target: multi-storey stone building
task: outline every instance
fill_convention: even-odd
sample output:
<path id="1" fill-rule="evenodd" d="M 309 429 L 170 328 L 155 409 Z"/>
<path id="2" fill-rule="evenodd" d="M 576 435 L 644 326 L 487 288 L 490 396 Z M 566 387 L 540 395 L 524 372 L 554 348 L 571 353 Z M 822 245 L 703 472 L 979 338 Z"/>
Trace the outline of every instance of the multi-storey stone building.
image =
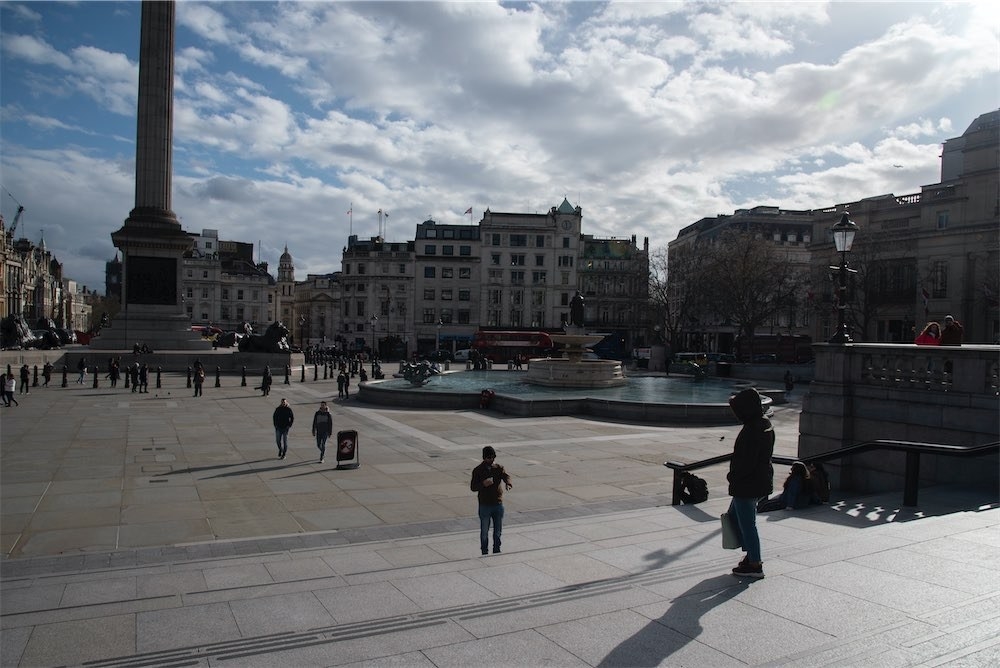
<path id="1" fill-rule="evenodd" d="M 267 272 L 267 264 L 253 262 L 253 245 L 248 243 L 220 240 L 217 230 L 205 229 L 201 235 L 194 235 L 194 247 L 184 256 L 181 288 L 185 309 L 193 323 L 214 325 L 226 330 L 234 330 L 247 321 L 259 332 L 275 320 L 275 307 L 277 291 L 276 280 Z"/>
<path id="2" fill-rule="evenodd" d="M 837 277 L 839 258 L 833 246 L 831 229 L 845 213 L 859 226 L 853 248 L 845 257 L 850 267 L 861 272 L 853 277 L 848 304 L 854 340 L 909 343 L 928 320 L 941 320 L 949 313 L 965 324 L 965 342 L 996 343 L 1000 334 L 998 311 L 1000 251 L 1000 110 L 979 116 L 961 136 L 944 142 L 940 182 L 922 187 L 919 193 L 897 196 L 889 193 L 816 210 L 788 211 L 771 206 L 738 211 L 734 215 L 703 219 L 683 229 L 669 245 L 670 251 L 716 236 L 726 228 L 764 235 L 780 246 L 788 261 L 808 266 L 812 282 L 802 285 L 808 302 L 799 301 L 799 308 L 775 319 L 768 333 L 809 334 L 815 342 L 829 340 L 838 324 L 832 286 Z M 728 352 L 735 332 L 730 325 L 712 317 L 687 327 L 686 339 L 707 350 Z"/>
<path id="3" fill-rule="evenodd" d="M 416 229 L 414 247 L 414 328 L 418 350 L 427 351 L 441 347 L 450 350 L 468 348 L 480 321 L 482 273 L 480 225 L 443 225 L 429 219 L 419 224 Z"/>
<path id="4" fill-rule="evenodd" d="M 32 328 L 40 318 L 52 319 L 60 327 L 66 327 L 63 276 L 62 264 L 47 250 L 43 238 L 37 245 L 23 237 L 15 240 L 0 218 L 0 266 L 2 266 L 0 292 L 0 311 L 5 315 L 22 316 Z"/>

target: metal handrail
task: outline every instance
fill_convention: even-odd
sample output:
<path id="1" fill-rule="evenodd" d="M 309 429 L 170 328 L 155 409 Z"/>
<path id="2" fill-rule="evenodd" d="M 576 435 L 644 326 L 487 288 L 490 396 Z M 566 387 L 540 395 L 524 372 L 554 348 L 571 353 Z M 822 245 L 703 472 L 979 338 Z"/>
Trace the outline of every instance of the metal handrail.
<path id="1" fill-rule="evenodd" d="M 777 463 L 790 465 L 796 461 L 801 461 L 808 464 L 843 458 L 873 450 L 901 451 L 906 453 L 906 461 L 904 475 L 904 506 L 917 506 L 920 454 L 927 454 L 967 457 L 972 457 L 1000 451 L 1000 441 L 972 446 L 965 446 L 884 439 L 877 439 L 848 446 L 802 459 L 784 456 L 773 456 L 771 460 Z M 732 452 L 688 464 L 674 461 L 666 461 L 663 465 L 673 470 L 672 505 L 679 505 L 682 488 L 682 473 L 703 468 L 731 460 Z"/>

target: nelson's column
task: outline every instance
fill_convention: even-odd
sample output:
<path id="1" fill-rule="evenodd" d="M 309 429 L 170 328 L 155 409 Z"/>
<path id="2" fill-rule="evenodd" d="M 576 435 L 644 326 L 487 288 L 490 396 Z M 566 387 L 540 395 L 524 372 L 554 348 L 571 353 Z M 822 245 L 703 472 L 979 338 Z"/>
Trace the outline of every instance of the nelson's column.
<path id="1" fill-rule="evenodd" d="M 171 207 L 173 69 L 175 2 L 144 0 L 141 5 L 141 21 L 135 173 L 135 205 L 122 227 L 111 235 L 114 245 L 121 250 L 123 258 L 122 310 L 91 344 L 92 348 L 117 350 L 130 349 L 134 343 L 145 343 L 155 350 L 201 350 L 210 348 L 211 344 L 192 332 L 190 320 L 185 310 L 180 287 L 183 254 L 193 246 L 193 238 L 183 231 Z"/>

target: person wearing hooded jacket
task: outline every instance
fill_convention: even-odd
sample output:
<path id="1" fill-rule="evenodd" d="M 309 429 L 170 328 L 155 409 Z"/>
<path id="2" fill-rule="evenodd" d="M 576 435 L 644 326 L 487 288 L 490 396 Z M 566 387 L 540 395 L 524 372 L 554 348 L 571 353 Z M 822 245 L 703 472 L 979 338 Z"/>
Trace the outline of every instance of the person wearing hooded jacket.
<path id="1" fill-rule="evenodd" d="M 738 577 L 763 578 L 761 547 L 756 525 L 757 503 L 760 498 L 768 496 L 773 491 L 773 470 L 771 462 L 775 440 L 773 426 L 766 416 L 761 397 L 755 389 L 747 388 L 730 398 L 729 404 L 735 415 L 744 424 L 736 439 L 727 479 L 732 500 L 728 511 L 735 521 L 746 556 L 731 572 Z"/>

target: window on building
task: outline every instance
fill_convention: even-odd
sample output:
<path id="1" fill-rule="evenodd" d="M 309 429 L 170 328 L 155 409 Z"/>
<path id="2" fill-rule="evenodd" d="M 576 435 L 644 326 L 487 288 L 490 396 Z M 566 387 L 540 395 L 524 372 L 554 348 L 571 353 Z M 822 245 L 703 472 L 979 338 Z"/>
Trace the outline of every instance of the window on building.
<path id="1" fill-rule="evenodd" d="M 470 324 L 471 320 L 471 311 L 467 310 L 458 310 L 457 315 L 457 320 L 458 324 Z"/>
<path id="2" fill-rule="evenodd" d="M 442 308 L 440 314 L 439 322 L 442 324 L 452 324 L 453 320 L 453 313 L 451 309 L 447 308 Z"/>
<path id="3" fill-rule="evenodd" d="M 532 280 L 533 284 L 543 284 L 547 282 L 547 271 L 532 271 Z"/>
<path id="4" fill-rule="evenodd" d="M 453 278 L 454 272 L 453 267 L 443 267 L 441 275 L 442 278 Z"/>
<path id="5" fill-rule="evenodd" d="M 273 303 L 273 294 L 269 293 L 267 296 L 267 303 L 269 304 Z"/>
<path id="6" fill-rule="evenodd" d="M 570 283 L 569 276 L 570 278 L 569 272 L 561 272 L 561 279 L 560 281 L 561 285 L 569 285 Z"/>
<path id="7" fill-rule="evenodd" d="M 422 322 L 425 324 L 433 324 L 437 322 L 436 312 L 434 308 L 424 308 L 422 312 Z"/>
<path id="8" fill-rule="evenodd" d="M 436 278 L 436 267 L 432 266 L 424 266 L 424 278 Z"/>
<path id="9" fill-rule="evenodd" d="M 427 244 L 424 248 L 424 255 L 436 255 L 436 245 L 431 244 Z"/>
<path id="10" fill-rule="evenodd" d="M 435 300 L 435 289 L 424 289 L 423 294 L 423 299 L 431 301 Z"/>
<path id="11" fill-rule="evenodd" d="M 365 305 L 365 301 L 359 299 L 356 303 L 356 317 L 364 317 L 366 312 Z"/>
<path id="12" fill-rule="evenodd" d="M 186 290 L 186 297 L 189 299 L 193 299 L 193 288 L 191 287 L 187 287 Z"/>
<path id="13" fill-rule="evenodd" d="M 510 294 L 510 303 L 515 306 L 519 306 L 523 305 L 523 298 L 524 294 L 523 290 L 512 290 Z"/>
<path id="14" fill-rule="evenodd" d="M 532 306 L 537 307 L 544 306 L 545 300 L 545 292 L 540 290 L 536 290 L 532 292 Z"/>
<path id="15" fill-rule="evenodd" d="M 209 295 L 209 291 L 208 288 L 202 288 L 202 299 L 207 299 Z"/>
<path id="16" fill-rule="evenodd" d="M 526 256 L 523 254 L 511 254 L 511 266 L 525 266 L 526 262 Z"/>
<path id="17" fill-rule="evenodd" d="M 230 310 L 228 306 L 222 306 L 221 311 L 221 318 L 224 320 L 229 320 L 230 318 Z"/>
<path id="18" fill-rule="evenodd" d="M 193 271 L 192 269 L 188 269 L 187 272 L 187 276 L 188 278 L 192 278 L 193 276 Z"/>
<path id="19" fill-rule="evenodd" d="M 459 268 L 459 279 L 471 279 L 471 268 Z"/>
<path id="20" fill-rule="evenodd" d="M 224 287 L 223 289 L 222 287 L 222 300 L 229 300 L 230 296 L 230 294 L 229 289 Z"/>
<path id="21" fill-rule="evenodd" d="M 441 289 L 441 299 L 445 301 L 449 301 L 453 299 L 453 291 L 450 289 Z"/>
<path id="22" fill-rule="evenodd" d="M 937 217 L 937 229 L 942 230 L 947 228 L 949 223 L 949 211 L 944 211 L 942 212 L 938 212 Z"/>
<path id="23" fill-rule="evenodd" d="M 442 230 L 442 238 L 447 239 L 454 239 L 455 235 L 454 230 L 449 228 L 445 228 L 447 229 Z"/>
<path id="24" fill-rule="evenodd" d="M 459 301 L 471 301 L 471 290 L 467 289 L 460 289 L 458 292 L 458 297 Z"/>
<path id="25" fill-rule="evenodd" d="M 491 245 L 495 246 L 499 246 L 501 243 L 501 235 L 497 233 L 490 234 Z"/>
<path id="26" fill-rule="evenodd" d="M 513 284 L 524 284 L 524 276 L 525 272 L 517 270 L 511 270 L 510 275 L 510 282 Z"/>
<path id="27" fill-rule="evenodd" d="M 545 235 L 536 235 L 535 240 L 535 247 L 540 248 L 545 248 Z"/>
<path id="28" fill-rule="evenodd" d="M 510 313 L 510 327 L 522 327 L 522 315 L 521 311 L 517 310 L 512 310 Z"/>
<path id="29" fill-rule="evenodd" d="M 442 255 L 449 256 L 454 255 L 454 245 L 442 245 Z"/>
<path id="30" fill-rule="evenodd" d="M 562 247 L 565 248 L 570 248 L 570 238 L 568 237 L 563 237 L 562 240 Z"/>
<path id="31" fill-rule="evenodd" d="M 488 326 L 495 327 L 500 326 L 501 322 L 501 312 L 498 310 L 488 310 L 487 315 Z"/>
<path id="32" fill-rule="evenodd" d="M 463 245 L 459 247 L 459 252 L 460 256 L 471 256 L 471 246 Z"/>
<path id="33" fill-rule="evenodd" d="M 572 267 L 574 258 L 570 255 L 563 255 L 558 257 L 558 267 Z"/>
<path id="34" fill-rule="evenodd" d="M 488 303 L 491 305 L 498 305 L 502 304 L 502 290 L 498 289 L 490 289 L 488 292 Z"/>
<path id="35" fill-rule="evenodd" d="M 568 293 L 564 292 L 560 294 L 560 305 L 565 306 L 569 305 L 570 298 Z"/>
<path id="36" fill-rule="evenodd" d="M 398 274 L 402 275 L 406 273 L 406 264 L 402 263 L 398 265 Z"/>
<path id="37" fill-rule="evenodd" d="M 535 255 L 535 265 L 536 267 L 540 267 L 545 266 L 545 256 L 540 254 L 539 255 Z"/>
<path id="38" fill-rule="evenodd" d="M 208 272 L 209 271 L 205 270 L 203 272 L 203 279 L 207 279 L 208 277 Z"/>
<path id="39" fill-rule="evenodd" d="M 254 301 L 258 301 L 259 299 L 259 291 L 255 289 L 255 290 L 252 291 L 252 300 Z"/>
<path id="40" fill-rule="evenodd" d="M 501 257 L 500 253 L 491 253 L 490 262 L 491 265 L 500 265 Z"/>
<path id="41" fill-rule="evenodd" d="M 212 249 L 213 245 L 213 242 L 209 241 L 206 241 L 205 244 L 205 248 L 208 249 Z"/>
<path id="42" fill-rule="evenodd" d="M 948 270 L 948 263 L 945 261 L 935 261 L 932 268 L 932 297 L 937 298 L 943 298 L 947 297 Z"/>
<path id="43" fill-rule="evenodd" d="M 510 246 L 515 247 L 524 247 L 528 245 L 528 234 L 510 234 Z"/>
<path id="44" fill-rule="evenodd" d="M 488 272 L 488 278 L 489 282 L 494 283 L 503 283 L 503 270 L 499 269 L 490 269 Z"/>
<path id="45" fill-rule="evenodd" d="M 189 304 L 189 305 L 186 306 L 186 310 L 187 314 L 190 317 L 188 318 L 193 317 L 193 306 Z"/>
<path id="46" fill-rule="evenodd" d="M 357 271 L 358 275 L 362 275 L 366 274 L 366 265 L 362 263 L 359 263 L 357 267 Z"/>
<path id="47" fill-rule="evenodd" d="M 360 283 L 356 285 L 356 291 L 359 292 L 366 292 L 367 283 Z"/>
<path id="48" fill-rule="evenodd" d="M 242 321 L 246 321 L 245 315 L 245 311 L 244 306 L 240 305 L 236 309 L 236 320 Z"/>
<path id="49" fill-rule="evenodd" d="M 531 326 L 533 327 L 540 328 L 544 326 L 544 320 L 543 322 L 544 314 L 542 311 L 532 311 L 532 321 Z"/>

